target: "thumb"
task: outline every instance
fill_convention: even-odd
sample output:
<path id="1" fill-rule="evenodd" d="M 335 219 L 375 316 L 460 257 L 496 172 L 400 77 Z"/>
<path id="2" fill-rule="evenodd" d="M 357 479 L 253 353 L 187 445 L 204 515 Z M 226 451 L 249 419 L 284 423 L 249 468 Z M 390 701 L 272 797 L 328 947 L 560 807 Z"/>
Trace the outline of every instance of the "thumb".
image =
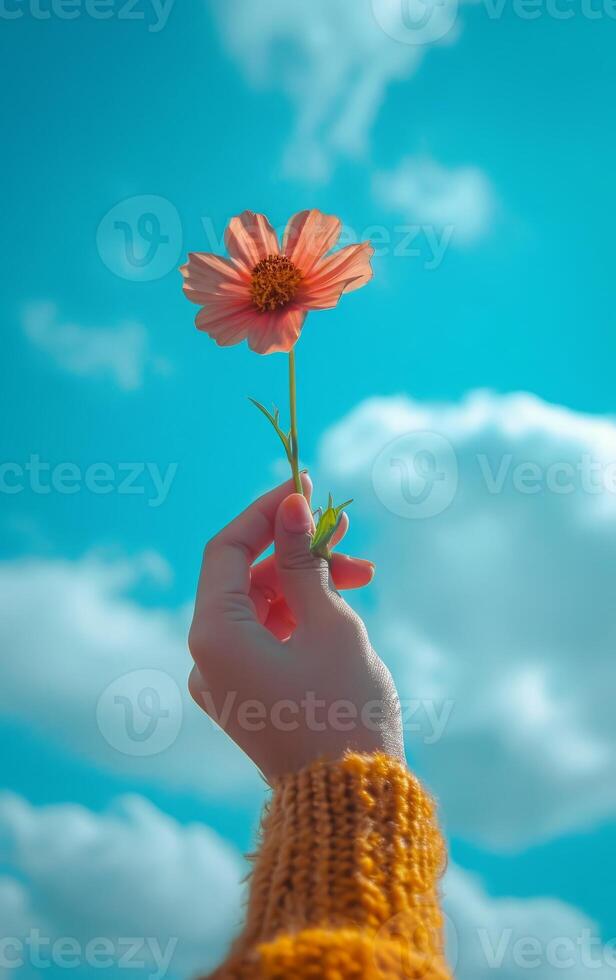
<path id="1" fill-rule="evenodd" d="M 283 500 L 277 511 L 275 526 L 275 554 L 281 590 L 297 623 L 309 625 L 322 614 L 325 606 L 330 606 L 333 595 L 329 579 L 329 567 L 326 560 L 312 554 L 310 547 L 315 526 L 307 500 L 302 494 L 294 493 Z"/>

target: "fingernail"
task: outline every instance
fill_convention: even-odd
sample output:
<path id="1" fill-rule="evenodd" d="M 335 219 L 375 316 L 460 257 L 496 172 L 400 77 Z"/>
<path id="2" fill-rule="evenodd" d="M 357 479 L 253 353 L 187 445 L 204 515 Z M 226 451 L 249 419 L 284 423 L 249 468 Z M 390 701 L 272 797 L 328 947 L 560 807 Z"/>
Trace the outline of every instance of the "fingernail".
<path id="1" fill-rule="evenodd" d="M 371 561 L 366 559 L 354 558 L 353 562 L 360 565 L 370 572 L 370 582 L 373 579 L 376 572 L 376 567 L 375 563 Z"/>
<path id="2" fill-rule="evenodd" d="M 281 506 L 281 518 L 284 529 L 291 533 L 308 533 L 313 531 L 314 527 L 311 511 L 304 496 L 298 493 L 294 493 L 287 497 L 283 502 Z"/>
<path id="3" fill-rule="evenodd" d="M 307 469 L 305 469 L 300 471 L 300 475 L 302 478 L 302 485 L 303 483 L 305 493 L 307 493 L 309 498 L 311 496 L 313 485 L 312 481 Z"/>

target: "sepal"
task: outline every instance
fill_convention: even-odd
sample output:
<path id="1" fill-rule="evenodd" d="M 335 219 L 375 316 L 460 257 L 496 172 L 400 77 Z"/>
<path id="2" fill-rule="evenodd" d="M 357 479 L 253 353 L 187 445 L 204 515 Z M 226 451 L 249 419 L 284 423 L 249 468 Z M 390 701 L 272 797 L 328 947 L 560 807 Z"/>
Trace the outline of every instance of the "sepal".
<path id="1" fill-rule="evenodd" d="M 339 525 L 345 508 L 352 503 L 352 498 L 334 507 L 333 498 L 330 492 L 326 509 L 320 508 L 314 513 L 316 526 L 311 545 L 311 552 L 328 560 L 332 557 L 329 544 Z"/>

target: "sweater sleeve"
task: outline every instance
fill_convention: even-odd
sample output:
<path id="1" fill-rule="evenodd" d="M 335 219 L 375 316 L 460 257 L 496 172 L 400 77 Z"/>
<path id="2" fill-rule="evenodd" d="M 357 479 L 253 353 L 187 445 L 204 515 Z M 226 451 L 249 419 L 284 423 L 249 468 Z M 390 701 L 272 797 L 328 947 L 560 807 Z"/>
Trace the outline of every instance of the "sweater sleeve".
<path id="1" fill-rule="evenodd" d="M 444 959 L 438 883 L 445 864 L 445 847 L 435 819 L 435 804 L 419 782 L 401 763 L 383 754 L 363 755 L 349 753 L 339 762 L 319 762 L 277 781 L 263 819 L 261 845 L 254 859 L 245 927 L 226 962 L 212 976 L 212 980 L 299 980 L 304 978 L 382 980 L 418 976 L 425 980 L 446 980 L 450 975 Z"/>

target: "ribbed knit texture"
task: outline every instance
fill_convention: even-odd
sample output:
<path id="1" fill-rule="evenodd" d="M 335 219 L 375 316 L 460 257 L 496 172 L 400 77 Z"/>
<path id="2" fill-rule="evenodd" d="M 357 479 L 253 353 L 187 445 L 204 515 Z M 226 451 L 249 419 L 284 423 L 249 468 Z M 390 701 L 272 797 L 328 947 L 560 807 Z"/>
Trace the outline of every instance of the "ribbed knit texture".
<path id="1" fill-rule="evenodd" d="M 348 754 L 339 762 L 319 762 L 277 781 L 263 820 L 261 845 L 254 862 L 245 928 L 226 963 L 214 974 L 212 980 L 294 980 L 302 978 L 387 980 L 404 977 L 425 980 L 444 980 L 450 976 L 444 960 L 438 882 L 445 865 L 445 848 L 436 821 L 434 803 L 416 778 L 398 761 L 383 754 L 366 755 Z"/>

